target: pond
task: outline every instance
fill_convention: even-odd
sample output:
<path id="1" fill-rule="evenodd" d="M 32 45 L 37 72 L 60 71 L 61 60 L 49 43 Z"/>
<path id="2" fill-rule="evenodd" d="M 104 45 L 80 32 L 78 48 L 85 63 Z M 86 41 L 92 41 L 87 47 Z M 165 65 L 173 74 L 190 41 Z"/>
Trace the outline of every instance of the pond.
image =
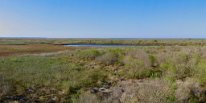
<path id="1" fill-rule="evenodd" d="M 135 45 L 120 44 L 66 44 L 65 46 L 79 47 L 131 47 Z"/>

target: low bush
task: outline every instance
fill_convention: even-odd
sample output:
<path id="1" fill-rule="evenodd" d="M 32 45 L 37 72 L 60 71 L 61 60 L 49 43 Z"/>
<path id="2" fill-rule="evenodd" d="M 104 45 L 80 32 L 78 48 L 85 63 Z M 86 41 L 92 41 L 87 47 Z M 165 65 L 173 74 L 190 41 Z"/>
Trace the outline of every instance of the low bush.
<path id="1" fill-rule="evenodd" d="M 106 65 L 112 65 L 118 62 L 119 60 L 119 59 L 117 54 L 109 53 L 105 53 L 105 54 L 96 58 L 95 60 L 100 63 Z"/>
<path id="2" fill-rule="evenodd" d="M 92 87 L 99 86 L 104 83 L 107 82 L 108 76 L 107 77 L 107 72 L 105 71 L 97 70 L 94 70 L 90 71 L 84 73 L 88 73 L 83 75 L 85 75 L 84 79 L 83 77 L 81 81 L 80 80 L 80 85 L 84 87 L 84 88 L 87 87 Z"/>
<path id="3" fill-rule="evenodd" d="M 128 78 L 137 79 L 151 77 L 160 77 L 161 75 L 161 71 L 157 70 L 159 69 L 150 68 L 146 66 L 145 65 L 141 60 L 130 58 L 127 58 L 126 60 L 131 62 L 127 62 L 122 70 L 119 71 L 120 75 L 125 77 Z"/>
<path id="4" fill-rule="evenodd" d="M 155 56 L 153 55 L 149 55 L 150 65 L 152 67 L 157 67 L 159 65 L 157 60 Z"/>
<path id="5" fill-rule="evenodd" d="M 132 60 L 127 60 L 127 58 L 130 58 L 137 59 L 143 62 L 145 66 L 146 67 L 150 67 L 150 63 L 149 56 L 145 51 L 144 49 L 132 49 L 130 50 L 131 49 L 127 50 L 124 61 L 124 64 L 130 63 L 131 61 Z"/>
<path id="6" fill-rule="evenodd" d="M 82 59 L 88 59 L 93 60 L 97 57 L 101 55 L 101 52 L 95 49 L 91 49 L 87 50 L 84 50 L 80 51 L 75 54 L 76 56 Z"/>
<path id="7" fill-rule="evenodd" d="M 103 103 L 101 102 L 100 101 L 96 95 L 89 93 L 85 92 L 87 93 L 83 93 L 80 95 L 78 100 L 77 103 Z"/>
<path id="8" fill-rule="evenodd" d="M 171 58 L 169 58 L 164 62 L 162 62 L 160 66 L 161 72 L 162 70 L 167 77 L 171 77 L 175 79 L 180 79 L 182 80 L 186 78 L 187 77 L 192 77 L 195 73 L 196 70 L 195 70 L 199 61 L 199 57 L 197 56 L 189 56 L 185 54 L 179 53 L 181 54 L 179 54 L 175 56 L 171 55 Z"/>
<path id="9" fill-rule="evenodd" d="M 203 97 L 198 94 L 204 95 L 205 90 L 204 89 L 206 82 L 206 59 L 203 55 L 205 49 L 192 49 L 200 47 L 182 47 L 176 46 L 175 48 L 171 47 L 149 47 L 121 48 L 90 48 L 78 49 L 69 53 L 68 51 L 63 54 L 45 56 L 41 55 L 23 56 L 13 56 L 0 58 L 0 97 L 25 95 L 29 98 L 34 98 L 37 100 L 43 99 L 39 102 L 47 102 L 47 100 L 51 100 L 57 98 L 64 99 L 60 101 L 73 102 L 102 102 L 102 99 L 97 98 L 98 94 L 90 94 L 88 90 L 95 88 L 106 88 L 109 97 L 113 87 L 119 88 L 115 95 L 118 94 L 118 98 L 115 97 L 115 100 L 119 100 L 119 98 L 123 98 L 127 101 L 131 101 L 136 102 L 140 100 L 144 102 L 170 102 L 168 103 L 176 102 L 176 99 L 181 100 L 186 98 L 189 102 L 199 101 Z M 187 78 L 191 78 L 195 79 L 192 89 L 189 87 L 185 89 L 185 87 L 188 83 Z M 118 82 L 124 82 L 126 86 L 122 89 L 122 85 L 118 86 Z M 177 87 L 177 84 L 180 80 L 184 85 Z M 27 94 L 27 90 L 35 91 L 30 95 Z M 130 93 L 140 93 L 137 95 L 130 95 Z M 122 93 L 122 96 L 121 96 L 117 93 Z M 110 82 L 112 85 L 107 86 Z M 129 85 L 127 81 L 131 81 Z M 100 92 L 104 94 L 104 91 Z M 112 95 L 110 99 L 113 99 Z"/>
<path id="10" fill-rule="evenodd" d="M 200 83 L 200 84 L 204 84 L 202 85 L 206 84 L 206 74 L 205 76 L 206 72 L 206 60 L 201 60 L 196 69 L 196 71 L 195 76 Z"/>
<path id="11" fill-rule="evenodd" d="M 120 49 L 110 49 L 106 51 L 105 52 L 104 54 L 100 56 L 95 59 L 98 63 L 106 65 L 122 64 L 123 64 L 122 61 L 122 59 L 124 55 L 123 51 Z"/>
<path id="12" fill-rule="evenodd" d="M 0 102 L 2 98 L 2 97 L 7 95 L 11 93 L 12 89 L 12 84 L 10 82 L 6 81 L 4 77 L 2 76 L 0 76 Z"/>

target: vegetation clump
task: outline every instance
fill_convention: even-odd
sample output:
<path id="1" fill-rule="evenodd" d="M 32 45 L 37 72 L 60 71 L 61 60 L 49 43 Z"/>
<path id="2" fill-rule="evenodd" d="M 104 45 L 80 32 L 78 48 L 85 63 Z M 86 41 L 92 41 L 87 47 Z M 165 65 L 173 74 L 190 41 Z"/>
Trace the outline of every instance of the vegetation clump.
<path id="1" fill-rule="evenodd" d="M 96 58 L 96 57 L 101 55 L 101 52 L 95 49 L 90 49 L 92 50 L 86 50 L 80 51 L 76 54 L 79 58 L 84 59 L 90 59 L 91 60 Z"/>
<path id="2" fill-rule="evenodd" d="M 96 58 L 96 61 L 102 64 L 107 65 L 122 64 L 122 60 L 121 62 L 122 59 L 121 59 L 123 56 L 123 54 L 121 50 L 117 49 L 113 50 L 110 50 L 102 55 Z"/>
<path id="3" fill-rule="evenodd" d="M 206 101 L 205 89 L 206 79 L 205 72 L 206 74 L 206 56 L 205 52 L 206 48 L 202 46 L 198 47 L 190 46 L 177 46 L 171 47 L 166 46 L 158 47 L 154 46 L 148 47 L 138 47 L 92 48 L 87 47 L 81 48 L 82 47 L 74 48 L 62 48 L 54 46 L 48 47 L 51 50 L 34 49 L 35 53 L 25 49 L 26 47 L 31 48 L 28 46 L 23 46 L 17 50 L 17 48 L 7 47 L 5 45 L 0 48 L 8 48 L 3 51 L 11 53 L 14 51 L 23 52 L 21 53 L 5 55 L 0 55 L 0 103 L 15 102 L 56 102 L 60 103 L 64 102 L 73 103 L 111 103 L 109 102 L 126 103 L 136 102 L 145 103 L 198 103 Z M 59 53 L 51 54 L 44 54 L 49 51 L 53 53 L 53 50 L 66 50 Z M 155 43 L 161 43 L 158 39 Z M 28 55 L 21 55 L 25 53 Z M 4 53 L 1 50 L 0 53 Z"/>

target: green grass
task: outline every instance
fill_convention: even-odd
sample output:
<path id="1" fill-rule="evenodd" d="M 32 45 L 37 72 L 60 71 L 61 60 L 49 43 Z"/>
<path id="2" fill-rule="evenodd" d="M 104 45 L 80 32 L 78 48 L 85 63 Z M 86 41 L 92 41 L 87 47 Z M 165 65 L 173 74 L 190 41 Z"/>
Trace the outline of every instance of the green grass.
<path id="1" fill-rule="evenodd" d="M 199 64 L 198 62 L 196 73 L 197 71 L 197 74 L 195 74 L 200 83 L 204 85 L 206 82 L 206 74 L 205 76 L 206 70 L 206 60 L 201 60 Z"/>
<path id="2" fill-rule="evenodd" d="M 205 46 L 206 44 L 206 40 L 204 39 L 155 39 L 157 40 L 151 39 L 116 39 L 63 39 L 41 38 L 0 38 L 0 44 L 127 44 L 131 45 L 148 46 L 174 46 L 178 45 L 183 46 Z"/>
<path id="3" fill-rule="evenodd" d="M 0 73 L 5 79 L 6 80 L 11 81 L 12 86 L 13 85 L 17 87 L 14 87 L 17 89 L 16 94 L 23 94 L 25 90 L 26 89 L 31 87 L 33 88 L 42 87 L 40 88 L 48 87 L 53 88 L 57 88 L 58 90 L 68 92 L 68 93 L 64 95 L 70 95 L 70 91 L 72 96 L 73 94 L 71 93 L 74 93 L 72 89 L 76 89 L 79 90 L 83 88 L 89 88 L 87 87 L 97 86 L 101 84 L 100 82 L 104 82 L 105 81 L 107 77 L 105 74 L 104 70 L 98 69 L 93 70 L 95 69 L 86 68 L 86 70 L 82 64 L 81 64 L 69 62 L 70 58 L 60 57 L 53 57 L 29 56 L 25 56 L 23 57 L 13 57 L 5 58 L 0 60 Z"/>
<path id="4" fill-rule="evenodd" d="M 22 95 L 28 98 L 32 101 L 46 102 L 52 100 L 52 98 L 59 98 L 55 101 L 73 103 L 80 101 L 80 97 L 86 99 L 84 94 L 91 95 L 86 98 L 95 98 L 95 101 L 104 101 L 105 98 L 111 98 L 109 97 L 104 97 L 100 94 L 89 94 L 90 89 L 95 88 L 103 88 L 106 84 L 111 84 L 109 89 L 114 87 L 118 88 L 122 87 L 117 84 L 122 81 L 139 80 L 145 81 L 149 80 L 154 81 L 157 79 L 160 81 L 166 81 L 167 83 L 161 84 L 162 88 L 168 87 L 170 91 L 164 91 L 165 94 L 172 94 L 166 97 L 169 102 L 177 102 L 178 98 L 175 94 L 177 89 L 183 85 L 178 85 L 178 81 L 186 82 L 188 78 L 194 80 L 198 87 L 193 87 L 200 91 L 204 90 L 199 88 L 205 88 L 206 78 L 205 74 L 206 72 L 206 60 L 205 47 L 192 47 L 194 46 L 182 47 L 177 46 L 175 47 L 140 47 L 132 48 L 128 47 L 120 48 L 79 48 L 71 50 L 72 51 L 56 55 L 33 55 L 22 56 L 20 55 L 4 57 L 0 57 L 0 101 L 8 101 L 4 98 L 8 96 L 17 96 Z M 200 93 L 201 97 L 195 94 L 192 86 L 188 87 L 185 85 L 190 91 L 188 102 L 194 102 L 196 101 L 201 102 L 200 98 L 205 96 Z M 156 92 L 160 91 L 159 87 L 152 86 L 152 90 Z M 132 85 L 127 85 L 125 91 L 127 92 Z M 33 92 L 29 94 L 26 91 L 31 88 Z M 136 100 L 134 95 L 132 99 Z M 146 100 L 149 98 L 141 98 Z M 147 92 L 145 86 L 145 92 Z M 162 98 L 157 96 L 158 98 Z"/>

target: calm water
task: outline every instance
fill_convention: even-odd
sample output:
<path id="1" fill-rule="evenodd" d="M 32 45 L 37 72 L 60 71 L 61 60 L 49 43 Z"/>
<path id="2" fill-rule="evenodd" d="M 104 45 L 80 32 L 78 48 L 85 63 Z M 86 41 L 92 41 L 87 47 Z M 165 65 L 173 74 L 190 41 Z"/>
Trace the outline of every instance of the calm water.
<path id="1" fill-rule="evenodd" d="M 68 44 L 64 46 L 80 47 L 131 47 L 135 45 L 131 45 L 119 44 Z"/>

